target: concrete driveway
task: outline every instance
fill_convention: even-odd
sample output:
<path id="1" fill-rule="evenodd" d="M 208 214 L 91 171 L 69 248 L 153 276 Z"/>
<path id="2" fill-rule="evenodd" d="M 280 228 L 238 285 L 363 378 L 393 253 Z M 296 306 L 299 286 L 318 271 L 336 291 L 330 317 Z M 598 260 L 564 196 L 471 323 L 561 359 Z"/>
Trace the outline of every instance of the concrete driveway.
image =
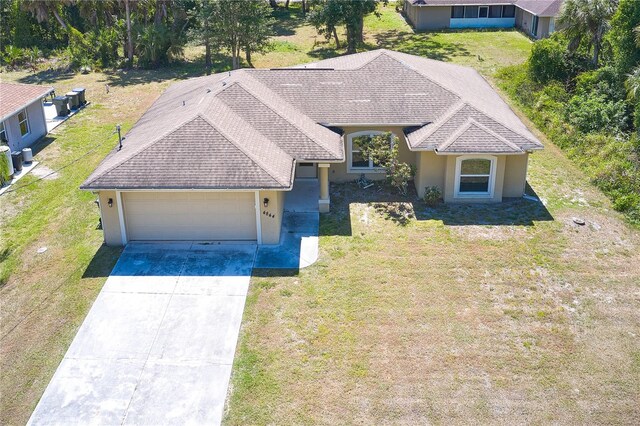
<path id="1" fill-rule="evenodd" d="M 234 354 L 256 250 L 256 246 L 246 246 L 130 244 L 125 250 L 96 300 L 30 419 L 29 423 L 35 425 L 112 425 L 219 424 L 221 420 Z"/>

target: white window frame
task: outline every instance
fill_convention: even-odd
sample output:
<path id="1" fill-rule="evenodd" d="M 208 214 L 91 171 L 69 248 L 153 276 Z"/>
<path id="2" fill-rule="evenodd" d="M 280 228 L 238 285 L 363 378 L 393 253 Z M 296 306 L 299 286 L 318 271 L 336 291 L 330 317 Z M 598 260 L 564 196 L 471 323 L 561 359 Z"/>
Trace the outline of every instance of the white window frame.
<path id="1" fill-rule="evenodd" d="M 481 19 L 488 19 L 489 17 L 489 6 L 479 6 L 478 14 L 478 18 Z M 486 17 L 481 17 L 480 14 L 480 10 L 481 10 L 484 9 L 486 10 Z"/>
<path id="2" fill-rule="evenodd" d="M 18 127 L 22 137 L 27 137 L 30 133 L 30 127 L 28 118 L 28 114 L 26 108 L 18 112 L 17 116 L 18 120 Z M 22 134 L 21 124 L 23 123 L 27 124 L 26 125 L 26 133 Z M 21 121 L 19 117 L 21 113 L 24 113 L 24 120 Z"/>
<path id="3" fill-rule="evenodd" d="M 456 162 L 455 177 L 454 198 L 493 198 L 495 187 L 496 173 L 497 157 L 489 155 L 466 155 L 464 156 L 457 157 Z M 474 160 L 477 159 L 490 160 L 491 163 L 489 177 L 489 185 L 488 192 L 460 192 L 461 168 L 462 162 L 466 160 Z M 487 176 L 483 174 L 484 175 L 464 175 L 465 177 L 472 176 Z"/>
<path id="4" fill-rule="evenodd" d="M 1 144 L 4 140 L 5 142 L 3 143 L 8 143 L 8 139 L 5 124 L 3 120 L 1 123 L 0 121 L 0 142 Z"/>
<path id="5" fill-rule="evenodd" d="M 382 134 L 387 133 L 382 131 L 366 130 L 367 131 L 362 131 L 351 133 L 347 135 L 347 150 L 348 162 L 347 166 L 348 172 L 353 173 L 383 173 L 386 171 L 381 167 L 377 167 L 373 166 L 373 161 L 370 157 L 369 162 L 369 167 L 353 167 L 352 164 L 353 142 L 353 137 L 366 136 L 374 136 Z M 391 132 L 391 138 L 396 136 Z"/>

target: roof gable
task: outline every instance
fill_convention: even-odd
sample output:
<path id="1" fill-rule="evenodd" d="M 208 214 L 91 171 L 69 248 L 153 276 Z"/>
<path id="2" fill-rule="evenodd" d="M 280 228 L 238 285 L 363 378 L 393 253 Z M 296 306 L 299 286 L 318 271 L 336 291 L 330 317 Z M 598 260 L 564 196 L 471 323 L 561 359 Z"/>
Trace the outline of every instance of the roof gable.
<path id="1" fill-rule="evenodd" d="M 53 87 L 49 86 L 14 83 L 0 82 L 0 122 L 16 113 L 20 110 L 33 102 L 46 96 L 53 91 Z"/>
<path id="2" fill-rule="evenodd" d="M 469 118 L 466 123 L 462 126 L 445 141 L 434 150 L 439 153 L 467 153 L 471 152 L 478 153 L 522 153 L 523 150 L 500 135 L 477 122 L 473 118 Z"/>

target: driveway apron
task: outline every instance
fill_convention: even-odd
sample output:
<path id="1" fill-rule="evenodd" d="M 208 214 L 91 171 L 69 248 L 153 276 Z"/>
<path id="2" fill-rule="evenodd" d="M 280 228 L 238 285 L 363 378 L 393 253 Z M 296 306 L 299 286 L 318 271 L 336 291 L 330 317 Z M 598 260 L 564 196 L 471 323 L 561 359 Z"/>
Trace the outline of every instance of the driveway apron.
<path id="1" fill-rule="evenodd" d="M 97 298 L 31 417 L 29 425 L 109 425 L 220 424 L 241 321 L 256 250 L 255 245 L 202 245 L 186 244 L 130 244 L 125 250 Z"/>

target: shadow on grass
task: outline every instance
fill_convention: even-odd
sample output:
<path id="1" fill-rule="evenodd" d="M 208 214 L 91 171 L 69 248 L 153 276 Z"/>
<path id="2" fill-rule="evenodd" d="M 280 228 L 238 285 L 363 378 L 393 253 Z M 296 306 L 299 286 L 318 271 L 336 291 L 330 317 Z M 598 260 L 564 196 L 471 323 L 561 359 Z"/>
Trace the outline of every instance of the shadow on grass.
<path id="1" fill-rule="evenodd" d="M 94 255 L 91 261 L 84 272 L 82 278 L 87 278 L 108 277 L 113 269 L 123 250 L 123 247 L 110 247 L 103 244 L 100 247 Z"/>
<path id="2" fill-rule="evenodd" d="M 251 276 L 266 278 L 271 277 L 291 277 L 299 275 L 299 268 L 281 268 L 277 269 L 269 268 L 253 268 Z"/>
<path id="3" fill-rule="evenodd" d="M 417 195 L 412 183 L 408 196 L 402 196 L 386 185 L 377 183 L 371 188 L 363 189 L 354 183 L 332 184 L 331 189 L 332 204 L 330 213 L 322 214 L 320 220 L 320 235 L 352 236 L 351 215 L 351 204 L 368 204 L 380 215 L 400 226 L 405 226 L 413 220 L 432 220 L 441 221 L 445 225 L 459 226 L 464 225 L 513 226 L 534 226 L 535 222 L 555 220 L 542 203 L 521 198 L 506 199 L 501 203 L 471 204 L 441 204 L 433 208 L 427 207 Z M 527 185 L 527 195 L 536 196 L 534 191 Z"/>
<path id="4" fill-rule="evenodd" d="M 54 136 L 50 134 L 48 134 L 48 135 L 40 139 L 32 145 L 30 147 L 34 156 L 41 152 L 42 151 L 50 145 L 55 142 L 57 138 Z"/>
<path id="5" fill-rule="evenodd" d="M 370 49 L 374 49 L 383 48 L 443 61 L 448 61 L 455 56 L 474 56 L 475 54 L 464 47 L 459 43 L 442 43 L 433 39 L 435 32 L 421 33 L 390 31 L 385 31 L 374 35 L 376 45 L 366 45 Z"/>
<path id="6" fill-rule="evenodd" d="M 303 17 L 300 5 L 294 3 L 290 3 L 289 8 L 279 7 L 272 12 L 272 15 L 276 20 L 273 28 L 276 36 L 290 36 L 295 34 L 295 29 L 305 24 L 305 17 Z"/>
<path id="7" fill-rule="evenodd" d="M 73 78 L 77 73 L 69 70 L 62 70 L 50 69 L 37 72 L 20 78 L 21 79 L 16 80 L 21 83 L 28 84 L 54 84 L 62 80 Z"/>

